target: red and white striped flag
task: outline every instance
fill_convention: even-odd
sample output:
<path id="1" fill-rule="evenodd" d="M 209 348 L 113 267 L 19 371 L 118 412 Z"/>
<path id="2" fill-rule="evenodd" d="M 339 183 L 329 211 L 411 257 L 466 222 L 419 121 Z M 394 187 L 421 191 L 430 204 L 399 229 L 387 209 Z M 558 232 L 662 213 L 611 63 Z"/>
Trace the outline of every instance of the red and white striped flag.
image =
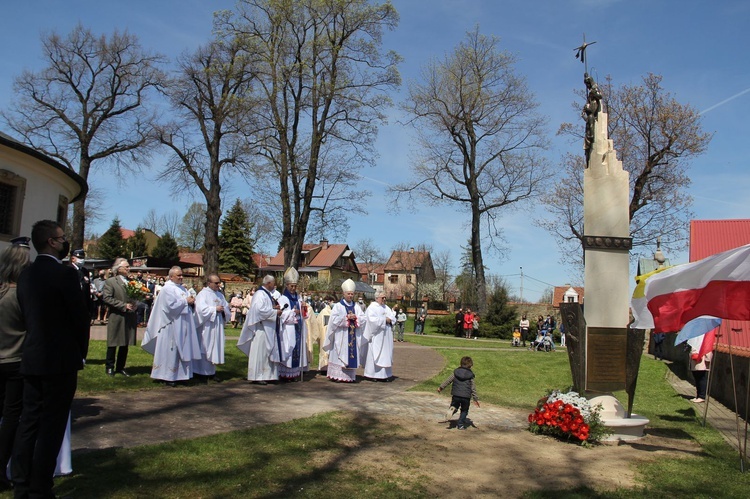
<path id="1" fill-rule="evenodd" d="M 673 267 L 650 277 L 646 282 L 645 291 L 647 306 L 654 318 L 654 332 L 669 332 L 681 330 L 688 321 L 704 315 L 733 320 L 750 320 L 750 244 L 708 257 L 700 261 Z"/>

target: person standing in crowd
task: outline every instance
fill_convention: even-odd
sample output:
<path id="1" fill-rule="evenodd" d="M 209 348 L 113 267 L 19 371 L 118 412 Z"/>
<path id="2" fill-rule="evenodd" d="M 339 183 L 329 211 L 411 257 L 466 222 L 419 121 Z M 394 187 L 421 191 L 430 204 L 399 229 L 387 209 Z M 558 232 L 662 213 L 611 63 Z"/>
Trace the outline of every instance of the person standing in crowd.
<path id="1" fill-rule="evenodd" d="M 252 301 L 252 297 L 255 290 L 254 286 L 253 288 L 246 290 L 242 303 L 242 321 L 243 327 Z"/>
<path id="2" fill-rule="evenodd" d="M 527 313 L 524 313 L 519 323 L 520 333 L 521 333 L 522 345 L 524 347 L 526 347 L 526 342 L 528 338 L 530 326 L 530 322 L 527 318 Z"/>
<path id="3" fill-rule="evenodd" d="M 195 314 L 201 349 L 201 359 L 193 361 L 193 368 L 194 376 L 209 379 L 215 379 L 216 373 L 216 365 L 224 364 L 225 326 L 230 317 L 229 306 L 223 294 L 219 291 L 220 279 L 217 274 L 211 274 L 206 278 L 205 286 L 197 295 L 195 305 Z"/>
<path id="4" fill-rule="evenodd" d="M 308 306 L 297 293 L 297 286 L 299 275 L 296 269 L 288 268 L 284 275 L 285 289 L 278 301 L 282 311 L 280 318 L 280 342 L 281 348 L 279 370 L 279 378 L 294 381 L 300 379 L 303 372 L 308 370 L 307 343 L 307 333 L 306 320 L 308 316 Z"/>
<path id="5" fill-rule="evenodd" d="M 474 325 L 474 315 L 469 307 L 463 314 L 464 321 L 463 326 L 464 334 L 464 338 L 471 339 L 473 331 Z"/>
<path id="6" fill-rule="evenodd" d="M 654 356 L 656 360 L 664 360 L 664 342 L 666 338 L 666 334 L 662 332 L 653 334 L 654 348 Z"/>
<path id="7" fill-rule="evenodd" d="M 32 226 L 31 240 L 38 254 L 37 259 L 19 275 L 16 292 L 26 331 L 20 369 L 24 379 L 22 413 L 13 449 L 11 470 L 15 497 L 53 497 L 53 475 L 66 428 L 71 405 L 77 386 L 77 372 L 83 368 L 88 351 L 89 341 L 90 315 L 77 271 L 61 262 L 69 252 L 69 244 L 60 225 L 51 220 L 41 220 Z"/>
<path id="8" fill-rule="evenodd" d="M 356 285 L 350 278 L 342 283 L 343 298 L 332 307 L 326 337 L 323 348 L 328 354 L 328 362 L 327 377 L 333 381 L 344 382 L 356 382 L 356 370 L 360 364 L 360 353 L 362 329 L 365 321 L 365 316 L 359 305 L 354 302 L 354 297 Z"/>
<path id="9" fill-rule="evenodd" d="M 105 272 L 103 269 L 98 271 L 98 276 L 93 280 L 93 284 L 95 291 L 94 295 L 96 299 L 95 304 L 96 314 L 95 319 L 95 323 L 102 324 L 106 320 L 107 312 L 107 308 L 102 299 L 102 292 L 105 280 Z"/>
<path id="10" fill-rule="evenodd" d="M 275 290 L 275 278 L 267 274 L 263 279 L 263 285 L 254 295 L 247 317 L 237 344 L 238 348 L 248 356 L 248 380 L 255 384 L 267 385 L 269 381 L 278 381 L 279 345 L 279 337 L 281 308 L 273 294 Z"/>
<path id="11" fill-rule="evenodd" d="M 704 403 L 707 395 L 707 380 L 708 372 L 710 368 L 710 364 L 712 360 L 713 352 L 709 351 L 704 354 L 700 354 L 701 342 L 692 342 L 691 347 L 689 366 L 695 382 L 696 388 L 696 397 L 689 401 L 696 403 Z"/>
<path id="12" fill-rule="evenodd" d="M 464 312 L 462 308 L 459 309 L 455 316 L 456 321 L 455 324 L 455 336 L 460 337 L 464 335 Z"/>
<path id="13" fill-rule="evenodd" d="M 363 360 L 364 364 L 364 376 L 368 379 L 380 381 L 392 381 L 393 349 L 393 325 L 396 320 L 396 314 L 387 306 L 385 293 L 381 292 L 376 295 L 376 301 L 370 304 L 366 311 L 366 321 L 362 340 L 367 343 L 366 354 Z"/>
<path id="14" fill-rule="evenodd" d="M 426 311 L 424 307 L 425 306 L 421 306 L 416 316 L 415 321 L 415 334 L 424 334 L 424 329 L 426 318 Z"/>
<path id="15" fill-rule="evenodd" d="M 112 267 L 113 276 L 106 280 L 103 288 L 102 297 L 104 302 L 110 309 L 110 316 L 107 326 L 107 348 L 105 365 L 106 375 L 113 377 L 116 373 L 126 377 L 130 377 L 125 368 L 129 346 L 136 344 L 137 319 L 136 314 L 136 304 L 129 300 L 126 289 L 127 283 L 127 278 L 130 268 L 128 261 L 124 258 L 117 258 Z"/>
<path id="16" fill-rule="evenodd" d="M 176 386 L 178 382 L 186 381 L 192 378 L 192 362 L 201 358 L 201 354 L 193 314 L 195 299 L 189 295 L 187 289 L 182 285 L 183 271 L 178 265 L 169 270 L 168 279 L 156 299 L 141 346 L 146 351 L 154 356 L 151 378 L 162 381 L 168 386 Z"/>
<path id="17" fill-rule="evenodd" d="M 17 428 L 21 414 L 23 395 L 23 378 L 20 373 L 23 343 L 26 329 L 16 295 L 16 284 L 21 273 L 29 264 L 29 237 L 20 237 L 13 240 L 11 245 L 0 254 L 0 411 L 0 469 L 5 470 L 10 459 Z M 5 474 L 0 472 L 0 490 L 6 490 L 12 487 Z"/>
<path id="18" fill-rule="evenodd" d="M 396 311 L 397 338 L 399 342 L 404 342 L 404 336 L 405 324 L 407 320 L 407 316 L 404 310 L 404 309 L 397 308 Z"/>
<path id="19" fill-rule="evenodd" d="M 231 313 L 231 319 L 230 319 L 233 328 L 237 328 L 240 320 L 241 315 L 241 311 L 243 300 L 241 292 L 236 292 L 238 293 L 233 293 L 229 302 Z"/>

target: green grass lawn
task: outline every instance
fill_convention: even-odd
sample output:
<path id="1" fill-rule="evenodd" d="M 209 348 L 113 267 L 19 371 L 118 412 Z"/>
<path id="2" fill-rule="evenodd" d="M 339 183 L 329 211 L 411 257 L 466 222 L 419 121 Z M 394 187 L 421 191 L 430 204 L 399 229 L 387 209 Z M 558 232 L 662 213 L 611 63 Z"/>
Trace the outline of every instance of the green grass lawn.
<path id="1" fill-rule="evenodd" d="M 105 372 L 106 341 L 100 340 L 91 340 L 89 348 L 89 352 L 86 365 L 79 375 L 77 392 L 82 395 L 121 390 L 162 388 L 162 386 L 150 378 L 153 360 L 153 356 L 146 352 L 138 345 L 129 347 L 126 369 L 131 376 L 127 378 L 119 375 L 112 377 L 107 376 Z M 224 380 L 237 379 L 246 379 L 247 373 L 247 357 L 236 346 L 236 340 L 227 340 L 225 350 L 225 364 L 217 367 L 217 376 Z"/>
<path id="2" fill-rule="evenodd" d="M 155 497 L 425 497 L 426 491 L 420 482 L 419 467 L 429 467 L 429 455 L 399 476 L 382 476 L 367 467 L 344 473 L 339 466 L 359 449 L 392 438 L 397 429 L 386 427 L 375 419 L 340 414 L 326 414 L 282 424 L 184 441 L 126 449 L 111 449 L 75 455 L 76 475 L 59 480 L 56 493 L 73 497 L 111 497 L 120 498 Z M 700 445 L 700 451 L 677 458 L 656 457 L 652 462 L 636 465 L 638 488 L 603 493 L 588 489 L 528 493 L 528 497 L 580 497 L 629 498 L 634 497 L 746 498 L 750 489 L 750 473 L 740 473 L 738 455 L 714 429 L 700 427 L 700 417 L 692 405 L 675 392 L 665 379 L 666 364 L 644 357 L 641 366 L 634 411 L 651 419 L 648 430 L 652 434 L 694 441 Z M 508 349 L 461 351 L 460 346 L 477 342 L 419 336 L 416 341 L 449 341 L 449 348 L 437 349 L 447 360 L 447 366 L 439 375 L 415 388 L 432 392 L 466 354 L 473 357 L 480 399 L 498 405 L 531 409 L 548 388 L 566 388 L 570 383 L 570 372 L 565 352 L 547 353 Z M 82 390 L 95 391 L 153 386 L 148 377 L 152 358 L 134 347 L 130 370 L 138 373 L 132 378 L 105 378 L 103 365 L 91 359 L 81 378 Z M 232 346 L 227 346 L 227 365 L 219 369 L 229 377 L 245 377 L 245 357 Z M 103 358 L 104 342 L 93 342 L 90 359 Z M 564 473 L 566 463 L 549 463 Z M 625 404 L 627 396 L 618 392 L 617 397 Z"/>

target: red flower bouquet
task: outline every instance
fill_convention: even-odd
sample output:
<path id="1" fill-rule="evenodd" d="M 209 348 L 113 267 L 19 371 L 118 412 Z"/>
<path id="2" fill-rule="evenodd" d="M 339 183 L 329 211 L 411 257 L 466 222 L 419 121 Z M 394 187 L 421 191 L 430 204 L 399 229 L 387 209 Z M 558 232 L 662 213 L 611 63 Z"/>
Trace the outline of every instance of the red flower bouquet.
<path id="1" fill-rule="evenodd" d="M 599 406 L 593 407 L 589 404 L 588 400 L 574 392 L 562 393 L 556 390 L 540 400 L 535 410 L 528 416 L 529 428 L 530 432 L 550 435 L 567 440 L 574 440 L 584 445 L 596 442 L 610 432 L 601 422 L 599 415 Z"/>

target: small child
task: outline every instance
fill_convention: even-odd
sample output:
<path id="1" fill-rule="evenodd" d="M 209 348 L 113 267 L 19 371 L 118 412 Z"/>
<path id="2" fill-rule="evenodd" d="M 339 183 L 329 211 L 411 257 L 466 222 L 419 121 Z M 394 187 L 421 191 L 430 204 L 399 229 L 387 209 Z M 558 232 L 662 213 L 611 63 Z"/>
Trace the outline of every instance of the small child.
<path id="1" fill-rule="evenodd" d="M 464 430 L 468 427 L 466 421 L 468 414 L 471 398 L 473 398 L 478 408 L 480 406 L 474 380 L 475 376 L 471 369 L 473 366 L 473 362 L 470 356 L 464 356 L 461 360 L 459 368 L 455 369 L 452 375 L 441 384 L 437 390 L 439 394 L 447 385 L 453 383 L 451 392 L 452 398 L 450 407 L 452 408 L 452 416 L 460 407 L 460 416 L 457 425 L 457 429 Z"/>

